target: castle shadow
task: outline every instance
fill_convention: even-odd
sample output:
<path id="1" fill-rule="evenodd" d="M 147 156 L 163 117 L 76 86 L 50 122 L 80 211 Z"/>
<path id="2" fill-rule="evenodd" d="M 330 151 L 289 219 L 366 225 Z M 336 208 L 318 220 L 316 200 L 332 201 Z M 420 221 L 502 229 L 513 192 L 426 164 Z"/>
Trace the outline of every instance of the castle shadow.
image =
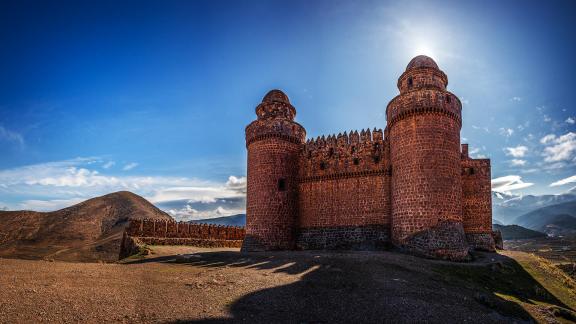
<path id="1" fill-rule="evenodd" d="M 292 275 L 301 275 L 300 280 L 291 284 L 260 290 L 244 295 L 228 307 L 231 318 L 195 320 L 183 318 L 175 323 L 229 323 L 236 322 L 265 323 L 279 322 L 304 323 L 383 322 L 489 322 L 534 321 L 532 316 L 514 300 L 519 300 L 529 304 L 546 303 L 562 309 L 570 309 L 542 286 L 513 259 L 497 254 L 479 254 L 473 263 L 455 263 L 430 260 L 389 252 L 336 252 L 306 251 L 298 252 L 242 253 L 238 252 L 206 252 L 183 256 L 168 256 L 135 261 L 129 263 L 143 263 L 156 262 L 198 267 L 234 267 L 270 271 Z"/>

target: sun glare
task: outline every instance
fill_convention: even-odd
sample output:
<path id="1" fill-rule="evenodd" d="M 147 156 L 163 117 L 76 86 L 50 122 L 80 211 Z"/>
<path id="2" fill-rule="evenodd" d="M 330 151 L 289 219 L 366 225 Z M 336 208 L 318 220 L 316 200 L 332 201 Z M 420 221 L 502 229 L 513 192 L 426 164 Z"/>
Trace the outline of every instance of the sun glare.
<path id="1" fill-rule="evenodd" d="M 419 45 L 415 50 L 413 54 L 415 55 L 413 56 L 424 55 L 425 55 L 435 59 L 434 51 L 428 46 L 426 45 Z"/>

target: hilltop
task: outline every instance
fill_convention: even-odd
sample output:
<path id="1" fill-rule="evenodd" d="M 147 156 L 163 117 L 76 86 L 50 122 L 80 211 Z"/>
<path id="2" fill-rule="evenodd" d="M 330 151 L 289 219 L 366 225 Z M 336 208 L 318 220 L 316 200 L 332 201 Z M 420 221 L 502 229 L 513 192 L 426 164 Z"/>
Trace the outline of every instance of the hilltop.
<path id="1" fill-rule="evenodd" d="M 0 256 L 33 259 L 43 258 L 73 261 L 113 261 L 117 260 L 122 234 L 129 218 L 142 219 L 172 219 L 169 215 L 149 203 L 146 199 L 127 191 L 122 191 L 90 199 L 70 207 L 56 211 L 50 212 L 18 211 L 0 211 Z"/>
<path id="2" fill-rule="evenodd" d="M 458 263 L 424 259 L 392 252 L 354 252 L 290 251 L 255 253 L 244 253 L 231 249 L 205 249 L 190 247 L 153 246 L 150 255 L 143 258 L 131 258 L 117 264 L 74 263 L 0 259 L 0 273 L 11 273 L 0 277 L 0 322 L 34 322 L 41 318 L 46 321 L 73 322 L 190 323 L 367 323 L 382 322 L 409 323 L 420 322 L 443 323 L 489 323 L 566 322 L 576 320 L 575 282 L 545 260 L 520 252 L 505 251 L 501 254 L 477 254 L 474 262 Z"/>

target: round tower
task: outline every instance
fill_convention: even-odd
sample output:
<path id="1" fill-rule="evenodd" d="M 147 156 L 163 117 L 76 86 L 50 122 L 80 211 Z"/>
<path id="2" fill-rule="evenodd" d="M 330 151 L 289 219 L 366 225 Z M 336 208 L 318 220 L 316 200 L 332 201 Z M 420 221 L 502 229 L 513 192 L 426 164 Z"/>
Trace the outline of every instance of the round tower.
<path id="1" fill-rule="evenodd" d="M 285 94 L 279 90 L 272 90 L 265 95 L 262 101 L 256 108 L 257 119 L 246 127 L 246 144 L 248 152 L 247 174 L 246 235 L 242 248 L 243 251 L 256 251 L 294 248 L 297 217 L 297 208 L 298 172 L 299 158 L 306 135 L 304 128 L 294 121 L 296 111 Z"/>
<path id="2" fill-rule="evenodd" d="M 426 56 L 418 56 L 411 60 L 405 71 L 398 80 L 399 95 L 387 105 L 387 127 L 389 132 L 390 154 L 392 171 L 392 241 L 396 245 L 411 252 L 428 256 L 456 260 L 464 259 L 469 254 L 462 223 L 462 192 L 460 150 L 461 102 L 456 96 L 446 90 L 448 82 L 446 74 L 440 70 L 434 60 Z"/>

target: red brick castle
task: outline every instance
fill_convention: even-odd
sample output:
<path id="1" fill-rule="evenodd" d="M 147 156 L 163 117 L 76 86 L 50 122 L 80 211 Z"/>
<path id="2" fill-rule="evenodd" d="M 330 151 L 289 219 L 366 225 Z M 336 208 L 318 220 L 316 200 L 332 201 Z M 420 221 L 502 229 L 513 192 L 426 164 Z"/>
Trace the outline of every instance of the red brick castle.
<path id="1" fill-rule="evenodd" d="M 294 121 L 296 111 L 285 94 L 278 90 L 270 91 L 256 109 L 257 119 L 246 127 L 246 142 L 248 153 L 246 235 L 242 249 L 246 251 L 285 249 L 384 249 L 390 246 L 424 256 L 457 260 L 466 259 L 470 248 L 493 251 L 490 175 L 490 159 L 470 159 L 467 144 L 460 144 L 461 115 L 461 101 L 446 89 L 448 78 L 428 56 L 416 56 L 409 64 L 397 83 L 400 93 L 386 106 L 387 124 L 385 129 L 364 130 L 307 140 L 305 128 Z"/>

